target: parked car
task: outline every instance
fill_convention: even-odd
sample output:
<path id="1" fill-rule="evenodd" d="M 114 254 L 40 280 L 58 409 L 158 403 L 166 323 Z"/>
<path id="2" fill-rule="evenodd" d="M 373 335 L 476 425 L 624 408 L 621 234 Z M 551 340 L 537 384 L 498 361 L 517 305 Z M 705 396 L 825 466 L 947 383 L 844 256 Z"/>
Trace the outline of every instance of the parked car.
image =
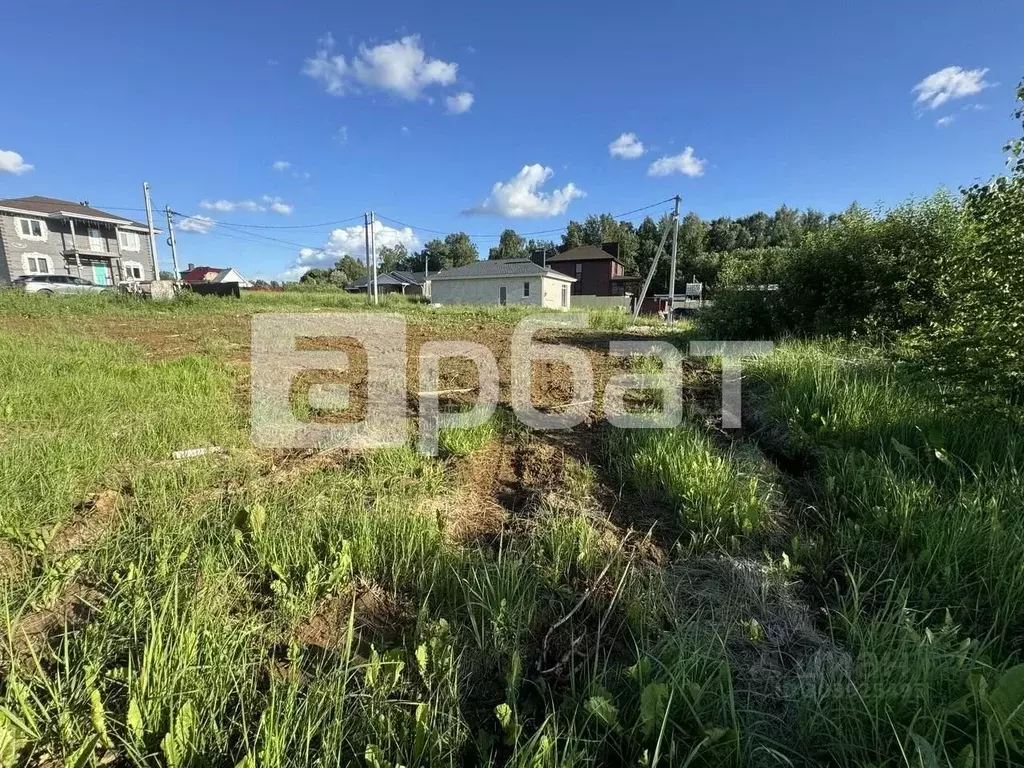
<path id="1" fill-rule="evenodd" d="M 109 290 L 110 286 L 101 286 L 85 279 L 68 275 L 32 275 L 20 277 L 12 281 L 13 287 L 32 293 L 38 293 L 47 295 L 61 293 L 95 293 Z"/>

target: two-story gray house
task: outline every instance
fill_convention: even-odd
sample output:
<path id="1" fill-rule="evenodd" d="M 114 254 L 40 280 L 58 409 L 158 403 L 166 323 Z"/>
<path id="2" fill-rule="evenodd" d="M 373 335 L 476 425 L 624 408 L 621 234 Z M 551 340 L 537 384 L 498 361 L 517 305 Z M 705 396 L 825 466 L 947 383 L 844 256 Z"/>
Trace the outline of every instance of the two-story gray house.
<path id="1" fill-rule="evenodd" d="M 34 274 L 66 274 L 84 278 L 100 285 L 114 285 L 128 281 L 154 280 L 151 243 L 146 225 L 77 203 L 38 196 L 0 200 L 0 284 L 7 285 L 17 277 Z"/>

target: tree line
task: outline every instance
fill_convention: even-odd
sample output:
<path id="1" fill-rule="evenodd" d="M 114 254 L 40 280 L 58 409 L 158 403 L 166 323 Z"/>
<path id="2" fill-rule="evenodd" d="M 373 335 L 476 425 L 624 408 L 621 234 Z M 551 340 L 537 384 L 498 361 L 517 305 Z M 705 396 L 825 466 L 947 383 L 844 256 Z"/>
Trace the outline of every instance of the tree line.
<path id="1" fill-rule="evenodd" d="M 382 274 L 397 270 L 412 272 L 422 272 L 428 269 L 432 274 L 444 269 L 468 265 L 480 259 L 477 247 L 465 232 L 450 233 L 442 239 L 429 240 L 418 252 L 411 252 L 402 244 L 384 246 L 378 249 L 378 271 Z M 342 286 L 364 276 L 366 272 L 365 264 L 351 255 L 345 255 L 330 267 L 309 269 L 301 278 L 299 282 Z"/>
<path id="2" fill-rule="evenodd" d="M 762 211 L 739 218 L 721 217 L 707 221 L 691 211 L 680 219 L 677 248 L 677 288 L 694 276 L 709 284 L 715 282 L 722 261 L 721 254 L 746 249 L 795 247 L 806 234 L 819 231 L 837 219 L 815 210 L 800 211 L 783 205 L 772 215 Z M 531 258 L 541 252 L 549 254 L 583 245 L 617 244 L 619 256 L 629 274 L 646 275 L 665 230 L 672 227 L 672 218 L 668 214 L 656 220 L 648 216 L 639 224 L 616 220 L 610 213 L 587 216 L 583 221 L 570 220 L 558 243 L 549 239 L 529 239 L 510 228 L 503 231 L 496 246 L 489 248 L 487 259 Z M 419 251 L 411 252 L 402 244 L 383 246 L 378 253 L 380 273 L 396 270 L 422 272 L 429 266 L 430 273 L 470 264 L 481 258 L 478 248 L 465 232 L 458 232 L 427 242 Z M 342 286 L 365 275 L 365 264 L 346 254 L 330 267 L 311 269 L 301 278 L 302 282 Z M 655 275 L 650 289 L 655 292 L 667 292 L 669 267 L 667 255 L 672 247 L 669 234 L 664 257 Z"/>
<path id="3" fill-rule="evenodd" d="M 959 195 L 945 192 L 874 213 L 854 206 L 790 246 L 731 251 L 720 271 L 712 308 L 701 314 L 701 332 L 716 338 L 776 338 L 784 336 L 860 336 L 882 341 L 907 367 L 938 383 L 954 406 L 981 405 L 1024 416 L 1024 356 L 1019 351 L 1024 325 L 1024 134 L 1003 147 L 1009 158 L 1007 173 L 961 189 Z M 1024 83 L 1017 88 L 1018 107 L 1014 114 L 1024 132 Z M 758 289 L 772 283 L 778 290 Z"/>

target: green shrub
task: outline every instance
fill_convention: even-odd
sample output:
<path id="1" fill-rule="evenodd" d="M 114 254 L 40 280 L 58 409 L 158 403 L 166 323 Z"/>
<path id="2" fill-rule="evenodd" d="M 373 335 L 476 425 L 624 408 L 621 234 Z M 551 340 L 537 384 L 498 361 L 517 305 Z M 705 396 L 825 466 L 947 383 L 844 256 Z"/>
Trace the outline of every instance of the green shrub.
<path id="1" fill-rule="evenodd" d="M 705 332 L 735 338 L 771 338 L 785 335 L 808 336 L 899 332 L 928 323 L 944 310 L 945 303 L 936 285 L 942 274 L 936 265 L 945 260 L 959 258 L 970 236 L 960 204 L 948 193 L 940 192 L 925 200 L 909 202 L 888 211 L 874 213 L 855 205 L 835 218 L 822 230 L 807 234 L 799 246 L 791 249 L 757 249 L 728 255 L 714 294 L 714 304 L 701 318 Z M 752 286 L 764 286 L 777 283 L 778 291 L 748 290 Z"/>
<path id="2" fill-rule="evenodd" d="M 1020 351 L 1021 332 L 1024 328 L 1024 137 L 1006 146 L 1011 155 L 1011 174 L 964 190 L 965 206 L 974 240 L 962 253 L 945 254 L 935 266 L 942 276 L 937 289 L 946 310 L 910 339 L 909 352 L 926 377 L 944 381 L 948 400 L 1021 415 L 1024 410 L 1024 358 Z M 1024 80 L 1016 91 L 1019 103 L 1024 104 Z M 1015 115 L 1024 122 L 1024 105 Z"/>

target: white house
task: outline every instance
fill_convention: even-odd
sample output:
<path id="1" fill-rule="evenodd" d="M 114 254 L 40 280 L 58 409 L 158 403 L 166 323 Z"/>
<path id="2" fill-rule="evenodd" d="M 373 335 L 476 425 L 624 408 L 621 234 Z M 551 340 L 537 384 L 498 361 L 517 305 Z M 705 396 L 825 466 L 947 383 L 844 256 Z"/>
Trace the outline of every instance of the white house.
<path id="1" fill-rule="evenodd" d="M 473 304 L 524 305 L 566 310 L 570 308 L 572 285 L 576 279 L 556 271 L 542 267 L 528 259 L 478 261 L 466 266 L 443 270 L 431 276 L 431 301 L 446 304 L 468 303 Z"/>

